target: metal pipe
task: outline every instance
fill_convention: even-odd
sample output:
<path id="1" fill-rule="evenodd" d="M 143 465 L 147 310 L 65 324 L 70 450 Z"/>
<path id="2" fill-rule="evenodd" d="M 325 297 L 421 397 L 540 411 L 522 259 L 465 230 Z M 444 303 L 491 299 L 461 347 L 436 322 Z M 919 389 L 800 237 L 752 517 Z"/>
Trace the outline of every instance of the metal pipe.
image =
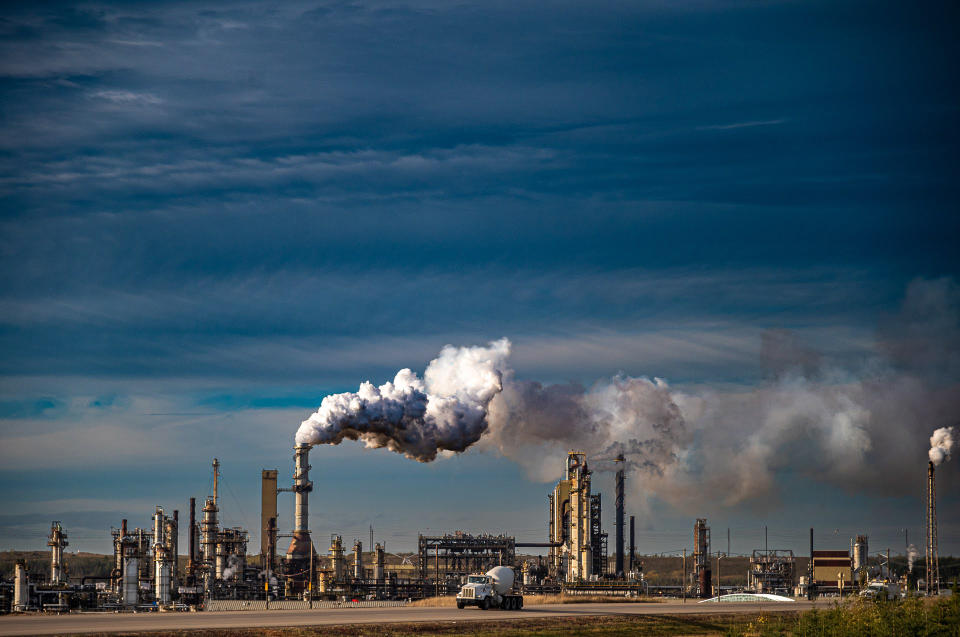
<path id="1" fill-rule="evenodd" d="M 632 573 L 635 569 L 635 516 L 631 515 L 629 519 L 629 569 Z"/>

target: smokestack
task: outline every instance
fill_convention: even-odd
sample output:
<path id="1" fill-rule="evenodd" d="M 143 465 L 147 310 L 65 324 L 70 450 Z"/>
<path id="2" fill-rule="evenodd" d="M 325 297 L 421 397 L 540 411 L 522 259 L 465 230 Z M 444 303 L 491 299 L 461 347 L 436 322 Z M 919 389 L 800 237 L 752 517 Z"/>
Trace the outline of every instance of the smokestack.
<path id="1" fill-rule="evenodd" d="M 926 558 L 926 579 L 925 583 L 927 595 L 939 593 L 939 577 L 938 548 L 935 487 L 935 464 L 932 458 L 928 463 L 927 519 Z"/>
<path id="2" fill-rule="evenodd" d="M 190 497 L 189 527 L 188 550 L 188 575 L 194 575 L 196 554 L 196 521 L 195 517 L 196 507 L 196 501 L 195 497 Z"/>
<path id="3" fill-rule="evenodd" d="M 312 484 L 309 480 L 309 471 L 310 467 L 308 460 L 310 445 L 306 444 L 298 444 L 295 448 L 295 460 L 294 489 L 296 498 L 295 511 L 295 523 L 294 532 L 309 532 L 308 494 L 312 491 Z"/>
<path id="4" fill-rule="evenodd" d="M 621 453 L 615 460 L 619 467 L 615 475 L 615 502 L 616 520 L 615 524 L 616 528 L 616 562 L 615 571 L 617 577 L 623 577 L 624 571 L 624 538 L 623 536 L 624 526 L 624 457 Z"/>
<path id="5" fill-rule="evenodd" d="M 278 470 L 262 470 L 261 475 L 261 551 L 262 561 L 264 565 L 271 559 L 268 555 L 269 545 L 269 521 L 277 518 L 278 474 Z"/>
<path id="6" fill-rule="evenodd" d="M 307 572 L 313 572 L 309 565 L 315 552 L 310 535 L 309 526 L 309 509 L 308 498 L 313 486 L 309 479 L 309 452 L 311 445 L 299 442 L 294 449 L 295 468 L 293 477 L 294 482 L 291 490 L 295 493 L 295 518 L 291 541 L 285 558 L 300 563 L 294 568 Z"/>
<path id="7" fill-rule="evenodd" d="M 629 519 L 629 569 L 632 573 L 635 569 L 635 516 L 631 515 Z"/>

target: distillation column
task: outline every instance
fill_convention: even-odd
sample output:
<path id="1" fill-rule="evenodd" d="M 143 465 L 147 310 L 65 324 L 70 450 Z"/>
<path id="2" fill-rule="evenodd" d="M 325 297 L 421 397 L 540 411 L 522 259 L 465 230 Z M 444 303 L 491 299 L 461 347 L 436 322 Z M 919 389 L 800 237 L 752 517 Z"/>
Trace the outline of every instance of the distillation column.
<path id="1" fill-rule="evenodd" d="M 51 548 L 51 572 L 50 583 L 54 585 L 64 583 L 63 560 L 63 551 L 64 547 L 68 546 L 67 537 L 59 520 L 52 523 L 48 544 Z"/>
<path id="2" fill-rule="evenodd" d="M 25 611 L 29 609 L 29 584 L 26 563 L 22 560 L 17 560 L 15 568 L 13 612 Z"/>
<path id="3" fill-rule="evenodd" d="M 155 511 L 154 522 L 154 550 L 155 572 L 154 576 L 155 596 L 157 603 L 161 605 L 169 605 L 171 600 L 170 583 L 170 565 L 166 542 L 166 520 L 162 508 L 158 506 Z"/>
<path id="4" fill-rule="evenodd" d="M 216 560 L 216 550 L 218 530 L 218 495 L 219 461 L 215 458 L 213 464 L 214 472 L 213 495 L 208 497 L 202 510 L 201 533 L 201 542 L 202 565 L 205 575 L 205 579 L 209 580 L 214 571 Z"/>
<path id="5" fill-rule="evenodd" d="M 353 577 L 356 579 L 363 579 L 364 575 L 362 542 L 358 539 L 354 542 L 354 570 Z"/>
<path id="6" fill-rule="evenodd" d="M 375 557 L 374 562 L 375 565 L 374 570 L 374 579 L 378 582 L 382 582 L 385 576 L 385 572 L 384 568 L 385 564 L 385 552 L 382 543 L 376 543 L 374 553 Z"/>

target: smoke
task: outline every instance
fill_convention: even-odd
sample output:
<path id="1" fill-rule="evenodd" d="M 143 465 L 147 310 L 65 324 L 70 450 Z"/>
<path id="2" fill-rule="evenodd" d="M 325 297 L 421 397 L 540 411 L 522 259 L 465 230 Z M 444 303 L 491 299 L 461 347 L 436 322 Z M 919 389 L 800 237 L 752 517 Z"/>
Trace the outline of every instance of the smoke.
<path id="1" fill-rule="evenodd" d="M 929 459 L 936 467 L 950 458 L 954 442 L 954 427 L 943 427 L 936 430 L 930 438 L 930 449 L 928 453 Z"/>
<path id="2" fill-rule="evenodd" d="M 515 380 L 512 373 L 506 376 L 503 392 L 491 402 L 489 442 L 504 455 L 524 465 L 534 478 L 551 480 L 563 465 L 562 456 L 571 448 L 588 453 L 588 461 L 594 469 L 613 470 L 613 459 L 623 453 L 628 467 L 658 474 L 675 461 L 690 439 L 684 420 L 665 380 L 619 376 L 599 382 L 589 389 L 576 384 L 544 386 L 536 382 Z"/>
<path id="3" fill-rule="evenodd" d="M 915 545 L 911 543 L 907 548 L 907 560 L 908 572 L 912 573 L 915 561 L 919 553 Z"/>
<path id="4" fill-rule="evenodd" d="M 240 559 L 235 555 L 228 555 L 228 566 L 223 570 L 222 575 L 222 580 L 229 580 L 237 573 Z"/>
<path id="5" fill-rule="evenodd" d="M 925 449 L 931 423 L 956 421 L 960 410 L 960 289 L 950 279 L 913 281 L 908 288 L 900 312 L 882 323 L 872 357 L 842 367 L 783 330 L 761 335 L 759 368 L 767 373 L 763 381 L 746 387 L 715 386 L 673 387 L 664 379 L 618 375 L 587 385 L 576 383 L 545 384 L 517 377 L 507 364 L 512 345 L 505 338 L 483 347 L 445 347 L 420 378 L 408 369 L 399 372 L 393 382 L 377 387 L 365 382 L 357 392 L 328 396 L 297 433 L 297 443 L 338 444 L 344 439 L 363 440 L 368 447 L 385 447 L 420 461 L 432 461 L 440 451 L 462 451 L 473 445 L 497 452 L 521 465 L 531 478 L 549 483 L 562 475 L 565 454 L 571 449 L 586 452 L 592 469 L 613 470 L 617 455 L 625 455 L 632 506 L 643 508 L 652 497 L 684 512 L 702 511 L 704 506 L 742 506 L 764 510 L 780 501 L 782 488 L 799 478 L 847 492 L 900 496 L 916 493 L 916 460 Z M 951 427 L 935 431 L 929 458 L 939 463 L 948 457 L 954 436 Z"/>
<path id="6" fill-rule="evenodd" d="M 433 461 L 439 451 L 461 452 L 476 442 L 487 428 L 487 409 L 490 402 L 502 389 L 502 379 L 511 344 L 507 339 L 501 339 L 483 347 L 461 347 L 445 346 L 438 357 L 429 363 L 422 380 L 409 369 L 400 369 L 393 381 L 377 387 L 369 382 L 362 383 L 357 391 L 325 396 L 317 412 L 302 423 L 296 435 L 297 444 L 338 444 L 345 439 L 362 441 L 370 448 L 384 447 L 422 462 Z"/>

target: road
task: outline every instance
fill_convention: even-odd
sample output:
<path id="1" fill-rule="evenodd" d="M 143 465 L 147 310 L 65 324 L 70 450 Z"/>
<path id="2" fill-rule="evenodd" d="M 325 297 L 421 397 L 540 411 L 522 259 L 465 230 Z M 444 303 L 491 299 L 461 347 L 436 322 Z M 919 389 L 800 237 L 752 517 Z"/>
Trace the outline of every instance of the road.
<path id="1" fill-rule="evenodd" d="M 0 617 L 0 636 L 15 635 L 45 635 L 71 633 L 134 632 L 173 630 L 311 626 L 343 624 L 464 621 L 602 615 L 754 613 L 780 610 L 806 610 L 814 607 L 812 602 L 780 603 L 711 603 L 707 604 L 667 602 L 663 603 L 604 603 L 531 606 L 520 611 L 482 611 L 473 609 L 406 607 L 386 608 L 344 608 L 289 611 L 254 611 L 154 613 L 121 614 L 77 613 L 59 616 L 25 615 L 9 615 Z"/>

